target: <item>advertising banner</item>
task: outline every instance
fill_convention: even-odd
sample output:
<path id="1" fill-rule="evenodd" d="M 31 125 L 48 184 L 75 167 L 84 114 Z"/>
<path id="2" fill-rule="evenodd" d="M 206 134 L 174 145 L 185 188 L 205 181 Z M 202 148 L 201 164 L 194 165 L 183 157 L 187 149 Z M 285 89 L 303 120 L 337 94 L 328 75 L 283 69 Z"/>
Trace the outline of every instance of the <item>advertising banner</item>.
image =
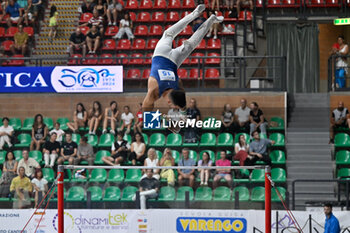
<path id="1" fill-rule="evenodd" d="M 0 93 L 36 93 L 41 92 L 48 93 L 52 92 L 61 93 L 84 93 L 123 92 L 123 70 L 122 66 L 94 66 L 90 67 L 84 66 L 57 66 L 55 67 L 0 67 Z"/>
<path id="2" fill-rule="evenodd" d="M 265 230 L 265 215 L 263 210 L 216 210 L 162 209 L 134 210 L 116 210 L 100 209 L 96 210 L 78 209 L 67 209 L 64 213 L 64 233 L 106 233 L 110 232 L 127 233 L 184 233 L 199 232 L 214 233 L 218 232 L 239 233 L 252 233 L 254 227 L 264 233 Z M 22 210 L 6 209 L 0 210 L 0 233 L 21 232 L 26 223 L 29 219 L 34 211 L 33 209 Z M 36 233 L 52 233 L 57 232 L 58 225 L 57 210 L 50 209 L 43 215 L 40 210 L 36 213 L 24 232 L 34 232 L 39 222 L 40 224 Z M 293 213 L 304 233 L 309 233 L 309 215 L 311 214 L 312 229 L 316 229 L 319 232 L 324 232 L 325 217 L 322 210 L 316 212 L 300 211 L 294 211 Z M 298 232 L 294 228 L 293 220 L 289 217 L 286 211 L 278 211 L 278 222 L 276 218 L 276 211 L 272 211 L 272 232 L 277 233 L 281 233 L 284 228 L 289 228 L 282 232 Z M 342 232 L 347 228 L 350 228 L 350 212 L 346 211 L 335 211 L 334 214 L 339 220 Z"/>

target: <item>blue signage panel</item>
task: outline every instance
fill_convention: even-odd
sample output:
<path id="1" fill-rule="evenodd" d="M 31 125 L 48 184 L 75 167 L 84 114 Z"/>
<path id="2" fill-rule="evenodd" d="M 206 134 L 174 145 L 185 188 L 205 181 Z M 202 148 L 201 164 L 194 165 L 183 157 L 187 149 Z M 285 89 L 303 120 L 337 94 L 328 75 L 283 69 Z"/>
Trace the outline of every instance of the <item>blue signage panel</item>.
<path id="1" fill-rule="evenodd" d="M 95 66 L 91 67 L 81 66 L 68 67 L 64 66 L 58 66 L 54 67 L 0 67 L 0 93 L 26 93 L 50 92 L 63 93 L 91 93 L 114 92 L 123 92 L 123 70 L 122 66 Z"/>

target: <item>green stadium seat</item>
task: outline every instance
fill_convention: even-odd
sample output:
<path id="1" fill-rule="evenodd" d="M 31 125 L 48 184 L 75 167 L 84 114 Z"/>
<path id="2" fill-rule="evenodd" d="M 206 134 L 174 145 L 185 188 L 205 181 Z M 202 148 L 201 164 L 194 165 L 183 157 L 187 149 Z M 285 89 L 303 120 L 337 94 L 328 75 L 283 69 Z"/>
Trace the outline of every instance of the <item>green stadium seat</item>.
<path id="1" fill-rule="evenodd" d="M 249 201 L 250 196 L 248 188 L 244 186 L 237 186 L 239 187 L 235 187 L 232 193 L 232 200 L 235 200 L 235 193 L 238 192 L 239 194 L 239 201 Z"/>
<path id="2" fill-rule="evenodd" d="M 94 164 L 98 165 L 102 165 L 105 163 L 102 160 L 103 157 L 106 156 L 111 156 L 111 153 L 109 151 L 105 150 L 99 150 L 96 154 L 96 155 L 95 159 Z"/>
<path id="3" fill-rule="evenodd" d="M 272 163 L 272 164 L 277 165 L 282 165 L 286 164 L 286 161 L 285 152 L 281 150 L 273 150 L 269 155 L 271 159 Z"/>
<path id="4" fill-rule="evenodd" d="M 126 182 L 139 182 L 142 176 L 141 170 L 139 169 L 128 169 L 126 173 L 125 183 Z"/>
<path id="5" fill-rule="evenodd" d="M 65 169 L 64 172 L 64 182 L 66 183 L 71 181 L 72 177 L 72 173 L 70 169 Z"/>
<path id="6" fill-rule="evenodd" d="M 237 143 L 239 140 L 240 135 L 243 135 L 241 134 L 245 135 L 246 141 L 246 143 L 249 143 L 250 139 L 250 138 L 249 134 L 245 133 L 239 133 L 237 134 L 236 134 L 235 138 L 234 143 Z"/>
<path id="7" fill-rule="evenodd" d="M 189 150 L 189 158 L 193 159 L 196 163 L 198 161 L 197 156 L 197 152 L 193 150 Z"/>
<path id="8" fill-rule="evenodd" d="M 91 194 L 91 201 L 101 201 L 102 199 L 102 189 L 98 186 L 92 186 L 88 188 L 87 191 L 88 192 L 92 193 Z"/>
<path id="9" fill-rule="evenodd" d="M 44 117 L 43 121 L 46 126 L 47 126 L 49 130 L 53 129 L 54 125 L 53 120 L 52 118 Z"/>
<path id="10" fill-rule="evenodd" d="M 23 125 L 21 129 L 23 131 L 31 131 L 32 129 L 33 124 L 34 122 L 34 118 L 27 118 L 23 121 Z"/>
<path id="11" fill-rule="evenodd" d="M 0 165 L 4 163 L 5 161 L 6 156 L 7 152 L 3 150 L 4 151 L 0 151 Z"/>
<path id="12" fill-rule="evenodd" d="M 200 201 L 208 201 L 212 200 L 212 189 L 209 187 L 200 187 L 198 188 L 197 189 L 195 195 L 195 200 Z"/>
<path id="13" fill-rule="evenodd" d="M 283 134 L 279 133 L 272 133 L 270 136 L 270 140 L 276 141 L 274 142 L 276 143 L 272 146 L 279 147 L 284 147 L 285 145 L 285 136 Z"/>
<path id="14" fill-rule="evenodd" d="M 31 142 L 31 138 L 30 134 L 22 133 L 17 136 L 17 138 L 19 142 L 19 143 L 14 146 L 16 148 L 29 147 Z"/>
<path id="15" fill-rule="evenodd" d="M 55 174 L 53 169 L 51 168 L 42 168 L 43 178 L 44 178 L 49 182 L 53 182 L 55 178 Z"/>
<path id="16" fill-rule="evenodd" d="M 86 136 L 88 140 L 88 144 L 89 144 L 94 147 L 96 147 L 98 143 L 98 136 L 96 135 L 89 134 L 85 134 L 85 138 Z"/>
<path id="17" fill-rule="evenodd" d="M 280 117 L 272 117 L 270 120 L 270 125 L 273 122 L 277 125 L 275 126 L 270 126 L 269 129 L 270 130 L 276 131 L 279 130 L 284 130 L 284 120 Z"/>
<path id="18" fill-rule="evenodd" d="M 159 161 L 161 160 L 159 159 L 161 159 L 163 154 L 162 153 L 161 151 L 157 150 L 156 149 L 156 154 Z"/>
<path id="19" fill-rule="evenodd" d="M 99 182 L 101 183 L 106 181 L 107 179 L 107 171 L 104 169 L 93 169 L 91 172 L 91 173 L 90 177 L 89 182 Z"/>
<path id="20" fill-rule="evenodd" d="M 182 138 L 180 134 L 176 134 L 172 133 L 167 136 L 166 145 L 168 147 L 180 147 L 182 144 Z"/>
<path id="21" fill-rule="evenodd" d="M 208 126 L 210 127 L 204 127 L 201 129 L 205 130 L 216 131 L 220 129 L 221 128 L 212 127 Z M 214 117 L 206 117 L 203 121 L 203 122 L 209 120 L 216 122 L 217 119 Z"/>
<path id="22" fill-rule="evenodd" d="M 72 177 L 71 181 L 74 182 L 82 183 L 87 182 L 87 180 L 89 176 L 89 170 L 86 170 L 86 178 L 77 178 L 75 177 L 75 173 L 79 170 L 81 169 L 76 169 L 72 175 Z"/>
<path id="23" fill-rule="evenodd" d="M 220 135 L 219 133 L 218 139 L 217 146 L 222 147 L 232 147 L 233 145 L 233 138 L 232 134 L 228 133 L 221 133 Z"/>
<path id="24" fill-rule="evenodd" d="M 334 143 L 335 147 L 350 147 L 350 136 L 348 134 L 344 133 L 337 133 L 335 136 L 335 138 Z"/>
<path id="25" fill-rule="evenodd" d="M 265 199 L 265 188 L 263 187 L 255 187 L 252 189 L 251 196 L 251 201 L 256 202 L 263 202 Z"/>
<path id="26" fill-rule="evenodd" d="M 2 175 L 2 170 L 0 168 L 0 178 Z"/>
<path id="27" fill-rule="evenodd" d="M 254 182 L 265 182 L 265 173 L 264 169 L 254 169 L 252 172 L 251 177 L 251 181 Z"/>
<path id="28" fill-rule="evenodd" d="M 175 199 L 175 190 L 174 188 L 169 186 L 165 186 L 160 189 L 158 200 L 161 201 L 174 201 Z"/>
<path id="29" fill-rule="evenodd" d="M 22 151 L 20 150 L 16 150 L 14 151 L 13 152 L 13 153 L 15 157 L 16 160 L 18 161 L 22 159 L 23 158 L 22 153 Z"/>
<path id="30" fill-rule="evenodd" d="M 198 141 L 196 142 L 190 142 L 192 143 L 187 142 L 183 142 L 182 146 L 185 147 L 190 147 L 188 148 L 193 147 L 198 147 L 199 146 L 199 142 Z"/>
<path id="31" fill-rule="evenodd" d="M 130 134 L 125 134 L 123 138 L 125 140 L 131 145 L 132 141 L 132 138 Z"/>
<path id="32" fill-rule="evenodd" d="M 9 125 L 12 126 L 15 131 L 22 129 L 21 128 L 21 120 L 18 118 L 11 118 L 9 122 Z"/>
<path id="33" fill-rule="evenodd" d="M 123 191 L 121 200 L 124 201 L 132 201 L 132 199 L 138 189 L 137 187 L 132 186 L 128 186 L 124 188 Z"/>
<path id="34" fill-rule="evenodd" d="M 271 171 L 271 177 L 274 182 L 286 182 L 286 171 L 284 169 L 280 168 L 273 168 Z"/>
<path id="35" fill-rule="evenodd" d="M 241 183 L 247 183 L 251 180 L 249 180 L 250 172 L 248 169 L 240 169 L 239 171 L 241 175 L 241 176 L 245 176 L 239 179 L 234 179 L 234 182 Z"/>
<path id="36" fill-rule="evenodd" d="M 29 153 L 29 157 L 33 158 L 34 159 L 40 164 L 43 160 L 42 152 L 40 151 L 30 151 Z"/>
<path id="37" fill-rule="evenodd" d="M 214 195 L 213 200 L 216 201 L 229 201 L 231 198 L 231 191 L 228 187 L 222 186 L 217 188 L 214 191 Z"/>
<path id="38" fill-rule="evenodd" d="M 142 133 L 143 138 L 146 146 L 147 146 L 149 142 L 148 141 L 148 135 L 144 133 Z"/>
<path id="39" fill-rule="evenodd" d="M 69 189 L 67 194 L 66 201 L 83 201 L 85 198 L 85 193 L 84 188 L 83 188 L 79 186 L 74 186 Z"/>
<path id="40" fill-rule="evenodd" d="M 185 192 L 189 191 L 189 200 L 193 200 L 194 196 L 194 192 L 192 188 L 188 186 L 182 186 L 178 188 L 177 193 L 176 200 L 179 201 L 185 201 Z"/>
<path id="41" fill-rule="evenodd" d="M 199 156 L 199 160 L 203 160 L 202 159 L 204 152 L 207 152 L 209 155 L 210 159 L 210 161 L 211 159 L 214 164 L 216 160 L 215 157 L 215 153 L 211 150 L 202 150 L 204 151 L 200 151 Z"/>
<path id="42" fill-rule="evenodd" d="M 69 121 L 69 119 L 67 118 L 58 118 L 57 121 L 60 125 L 60 128 L 65 131 L 69 129 L 68 128 L 67 124 Z"/>
<path id="43" fill-rule="evenodd" d="M 4 119 L 0 117 L 0 127 L 4 125 L 3 124 L 2 119 Z"/>
<path id="44" fill-rule="evenodd" d="M 337 174 L 337 178 L 346 177 L 346 176 L 350 176 L 350 168 L 340 168 L 342 169 L 338 169 Z M 342 178 L 342 180 L 350 180 L 350 178 Z"/>
<path id="45" fill-rule="evenodd" d="M 273 188 L 272 187 L 271 194 L 271 201 L 274 202 L 279 202 L 281 201 L 278 195 L 277 194 L 276 190 Z M 284 200 L 285 200 L 286 190 L 285 188 L 281 187 L 277 187 L 277 189 L 280 193 L 283 199 Z"/>
<path id="46" fill-rule="evenodd" d="M 216 138 L 215 134 L 211 133 L 206 133 L 202 134 L 200 141 L 200 146 L 203 147 L 211 147 L 216 146 Z"/>
<path id="47" fill-rule="evenodd" d="M 178 151 L 174 150 L 172 150 L 172 156 L 174 159 L 176 164 L 177 164 L 180 158 L 180 153 Z"/>
<path id="48" fill-rule="evenodd" d="M 81 144 L 80 143 L 81 135 L 76 133 L 73 133 L 72 136 L 72 141 L 73 141 L 78 144 L 77 145 Z"/>
<path id="49" fill-rule="evenodd" d="M 124 170 L 122 169 L 111 169 L 108 174 L 107 182 L 108 181 L 109 182 L 122 182 L 124 179 Z"/>
<path id="50" fill-rule="evenodd" d="M 165 146 L 165 138 L 164 134 L 160 133 L 155 133 L 150 136 L 149 146 L 152 147 L 161 147 Z"/>
<path id="51" fill-rule="evenodd" d="M 115 139 L 113 134 L 108 133 L 106 134 L 102 134 L 100 138 L 100 140 L 98 146 L 99 147 L 111 147 L 114 142 Z"/>
<path id="52" fill-rule="evenodd" d="M 336 165 L 350 165 L 350 151 L 346 150 L 341 150 L 336 153 Z"/>
<path id="53" fill-rule="evenodd" d="M 111 201 L 116 201 L 120 200 L 120 196 L 121 192 L 119 188 L 119 187 L 114 186 L 110 186 L 106 188 L 104 193 L 103 200 L 104 201 L 110 202 Z"/>

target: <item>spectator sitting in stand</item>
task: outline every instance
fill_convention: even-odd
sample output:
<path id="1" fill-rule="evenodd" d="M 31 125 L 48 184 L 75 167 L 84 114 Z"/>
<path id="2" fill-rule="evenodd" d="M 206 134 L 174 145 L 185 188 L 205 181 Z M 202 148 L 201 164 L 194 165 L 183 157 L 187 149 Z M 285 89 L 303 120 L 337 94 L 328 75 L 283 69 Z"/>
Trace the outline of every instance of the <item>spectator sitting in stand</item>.
<path id="1" fill-rule="evenodd" d="M 136 132 L 142 133 L 143 123 L 143 116 L 142 107 L 142 103 L 139 103 L 139 109 L 137 113 L 136 112 L 137 121 L 134 126 L 134 133 L 138 133 Z"/>
<path id="2" fill-rule="evenodd" d="M 108 24 L 109 26 L 112 25 L 112 15 L 113 17 L 113 26 L 115 26 L 117 25 L 118 15 L 122 11 L 123 7 L 122 4 L 120 4 L 118 0 L 112 0 L 112 1 L 108 6 L 107 12 Z"/>
<path id="3" fill-rule="evenodd" d="M 65 140 L 67 140 L 62 144 L 60 156 L 57 160 L 57 162 L 59 165 L 63 165 L 65 161 L 69 161 L 69 165 L 73 165 L 74 164 L 74 160 L 77 155 L 77 150 L 78 144 L 77 146 L 76 142 L 72 141 L 72 137 L 71 133 L 67 133 L 65 136 Z"/>
<path id="4" fill-rule="evenodd" d="M 189 180 L 189 186 L 193 188 L 194 186 L 195 175 L 194 177 L 195 168 L 191 169 L 178 169 L 178 175 L 179 173 L 178 179 L 179 185 L 182 186 L 184 181 L 185 180 Z M 193 166 L 193 168 L 196 164 L 194 160 L 190 158 L 189 157 L 189 151 L 187 148 L 183 148 L 185 149 L 182 149 L 182 158 L 179 160 L 178 165 L 179 166 Z"/>
<path id="5" fill-rule="evenodd" d="M 7 23 L 8 27 L 10 27 L 12 26 L 12 22 L 17 23 L 17 25 L 20 25 L 23 19 L 22 14 L 21 8 L 19 4 L 13 0 L 9 0 L 9 3 L 6 8 L 0 20 L 7 14 L 9 14 L 10 17 L 7 19 Z"/>
<path id="6" fill-rule="evenodd" d="M 75 134 L 79 129 L 79 127 L 85 127 L 87 122 L 87 119 L 88 115 L 83 104 L 82 103 L 78 103 L 76 106 L 76 109 L 73 116 L 73 122 L 68 122 L 67 125 L 69 129 L 71 129 Z"/>
<path id="7" fill-rule="evenodd" d="M 231 109 L 231 105 L 229 104 L 225 104 L 223 114 L 222 112 L 221 121 L 222 121 L 221 132 L 227 132 L 232 133 L 234 129 L 233 130 L 234 115 Z"/>
<path id="8" fill-rule="evenodd" d="M 172 153 L 170 149 L 169 148 L 165 148 L 164 152 L 159 164 L 161 166 L 175 166 L 175 161 L 173 157 L 172 158 Z M 162 169 L 160 175 L 161 178 L 167 179 L 167 182 L 169 186 L 174 186 L 175 184 L 175 174 L 173 170 L 174 169 Z"/>
<path id="9" fill-rule="evenodd" d="M 118 132 L 117 135 L 117 139 L 112 145 L 111 152 L 111 156 L 105 156 L 101 159 L 107 164 L 113 166 L 122 164 L 127 158 L 127 153 L 129 149 L 130 151 L 130 146 L 128 142 L 122 138 L 124 137 L 124 132 Z"/>
<path id="10" fill-rule="evenodd" d="M 32 0 L 28 0 L 28 2 L 27 6 L 24 7 L 24 20 L 26 25 L 29 26 L 29 23 L 30 21 L 35 22 L 37 18 L 37 11 L 35 11 L 35 8 L 32 2 Z"/>
<path id="11" fill-rule="evenodd" d="M 45 167 L 48 167 L 53 168 L 54 165 L 59 153 L 60 149 L 60 143 L 56 141 L 57 137 L 57 135 L 54 131 L 50 136 L 50 140 L 45 143 L 44 146 L 43 153 L 44 155 Z"/>
<path id="12" fill-rule="evenodd" d="M 200 180 L 201 180 L 200 184 L 201 186 L 203 185 L 207 186 L 208 185 L 208 181 L 210 177 L 210 174 L 211 170 L 207 169 L 200 169 L 199 167 L 198 171 L 200 172 Z M 209 167 L 212 166 L 213 163 L 211 159 L 210 161 L 210 157 L 208 153 L 209 152 L 204 152 L 202 156 L 202 161 L 201 159 L 198 163 L 198 167 L 207 166 Z"/>
<path id="13" fill-rule="evenodd" d="M 81 161 L 87 161 L 90 166 L 94 164 L 95 158 L 93 148 L 90 144 L 87 143 L 87 137 L 83 136 L 84 137 L 81 137 L 77 152 L 77 158 L 74 158 L 74 165 L 78 165 Z"/>
<path id="14" fill-rule="evenodd" d="M 249 166 L 254 165 L 258 157 L 251 155 L 249 155 L 249 146 L 246 142 L 246 138 L 244 134 L 240 134 L 238 142 L 235 145 L 235 153 L 234 160 L 238 160 L 239 162 L 239 166 Z"/>
<path id="15" fill-rule="evenodd" d="M 8 117 L 4 117 L 2 120 L 3 125 L 0 128 L 0 150 L 3 150 L 3 148 L 5 144 L 6 143 L 10 149 L 13 146 L 11 142 L 11 138 L 13 135 L 14 131 L 13 127 L 9 125 L 9 119 Z"/>
<path id="16" fill-rule="evenodd" d="M 239 132 L 242 128 L 245 133 L 249 133 L 250 125 L 250 113 L 251 109 L 248 107 L 247 106 L 247 100 L 243 98 L 243 99 L 240 100 L 240 104 L 241 106 L 237 108 L 236 109 L 234 113 L 235 117 L 235 132 Z"/>
<path id="17" fill-rule="evenodd" d="M 60 143 L 61 144 L 62 144 L 62 140 L 65 133 L 61 128 L 60 130 L 60 124 L 61 123 L 57 122 L 56 121 L 54 129 L 53 129 L 49 132 L 50 136 L 52 133 L 56 133 L 57 136 L 56 141 Z"/>
<path id="18" fill-rule="evenodd" d="M 254 156 L 253 161 L 255 161 L 259 160 L 264 161 L 267 165 L 271 166 L 271 160 L 268 154 L 267 147 L 268 145 L 272 145 L 275 144 L 275 141 L 267 139 L 261 139 L 258 131 L 256 129 L 252 134 L 251 136 L 255 139 L 251 142 L 249 148 L 249 155 Z"/>
<path id="19" fill-rule="evenodd" d="M 145 155 L 146 150 L 146 146 L 144 142 L 143 136 L 139 133 L 136 133 L 134 137 L 135 137 L 135 139 L 133 143 L 132 141 L 131 148 L 131 152 L 129 156 L 129 160 L 133 163 L 131 164 L 135 166 L 137 161 L 141 163 L 143 165 L 146 158 L 146 153 Z"/>
<path id="20" fill-rule="evenodd" d="M 103 17 L 101 16 L 99 16 L 99 14 L 97 10 L 94 10 L 93 13 L 93 17 L 91 18 L 90 19 L 87 23 L 80 25 L 83 26 L 89 26 L 90 28 L 90 32 L 92 28 L 94 26 L 96 26 L 99 31 L 101 36 L 104 34 L 103 19 Z"/>
<path id="21" fill-rule="evenodd" d="M 134 117 L 130 110 L 129 106 L 124 106 L 124 113 L 122 113 L 121 118 L 123 122 L 123 123 L 119 129 L 118 128 L 118 132 L 124 132 L 122 131 L 126 128 L 125 134 L 129 134 L 132 126 Z"/>
<path id="22" fill-rule="evenodd" d="M 83 0 L 83 2 L 80 8 L 80 9 L 77 10 L 81 13 L 93 13 L 93 9 L 94 10 L 96 4 L 92 1 L 94 0 Z"/>
<path id="23" fill-rule="evenodd" d="M 111 128 L 110 133 L 115 134 L 116 124 L 117 126 L 117 120 L 119 115 L 118 106 L 116 101 L 111 101 L 110 103 L 110 107 L 105 108 L 104 120 L 103 125 L 103 129 L 102 133 L 104 134 L 107 133 L 107 128 L 109 124 Z"/>
<path id="24" fill-rule="evenodd" d="M 25 169 L 25 175 L 30 178 L 30 179 L 34 177 L 34 173 L 36 168 L 41 168 L 38 162 L 34 159 L 29 157 L 29 155 L 28 150 L 23 150 L 22 152 L 22 156 L 23 158 L 18 162 L 18 166 L 17 173 L 19 173 L 19 168 L 22 167 Z"/>
<path id="25" fill-rule="evenodd" d="M 101 34 L 99 30 L 98 30 L 96 25 L 93 25 L 90 30 L 87 34 L 86 39 L 87 45 L 89 52 L 87 53 L 92 54 L 96 54 L 97 49 L 100 47 L 101 38 Z"/>
<path id="26" fill-rule="evenodd" d="M 80 27 L 76 28 L 75 32 L 71 34 L 69 41 L 70 41 L 69 50 L 70 56 L 72 57 L 74 53 L 74 50 L 78 50 L 82 49 L 82 54 L 84 58 L 86 54 L 86 36 L 82 33 Z"/>
<path id="27" fill-rule="evenodd" d="M 3 198 L 8 197 L 10 190 L 10 185 L 13 178 L 16 177 L 17 172 L 17 168 L 18 164 L 14 157 L 13 153 L 10 151 L 6 153 L 5 161 L 3 164 L 3 168 L 2 175 L 0 178 L 0 198 Z"/>
<path id="28" fill-rule="evenodd" d="M 98 13 L 98 15 L 104 18 L 106 16 L 107 8 L 107 3 L 103 3 L 103 0 L 98 0 L 97 3 L 97 5 L 95 5 L 95 9 L 93 10 L 96 10 Z"/>
<path id="29" fill-rule="evenodd" d="M 252 135 L 253 131 L 260 129 L 260 131 L 262 134 L 266 134 L 266 130 L 267 122 L 264 117 L 263 111 L 259 108 L 259 106 L 256 102 L 252 102 L 250 106 L 251 111 L 250 112 L 250 135 Z"/>
<path id="30" fill-rule="evenodd" d="M 101 105 L 99 101 L 94 101 L 92 107 L 89 112 L 89 134 L 95 135 L 98 127 L 103 115 L 102 109 Z"/>
<path id="31" fill-rule="evenodd" d="M 226 166 L 231 166 L 231 164 L 230 160 L 226 159 L 226 153 L 225 151 L 221 151 L 220 154 L 220 160 L 216 161 L 216 165 L 218 168 L 216 170 L 216 175 L 214 176 L 213 183 L 213 187 L 216 188 L 221 179 L 225 179 L 230 188 L 232 187 L 232 179 L 231 170 L 229 169 L 221 169 L 218 167 Z"/>
<path id="32" fill-rule="evenodd" d="M 132 32 L 133 24 L 128 13 L 126 13 L 125 12 L 124 17 L 121 21 L 120 19 L 119 29 L 118 33 L 114 36 L 113 35 L 113 39 L 117 39 L 118 40 L 122 38 L 125 33 L 130 41 L 134 39 L 134 36 Z"/>
<path id="33" fill-rule="evenodd" d="M 244 8 L 250 8 L 250 10 L 253 10 L 253 1 L 251 0 L 237 0 L 236 6 L 237 12 L 238 17 L 239 17 L 241 9 Z"/>
<path id="34" fill-rule="evenodd" d="M 48 133 L 48 129 L 44 123 L 43 122 L 43 117 L 41 114 L 37 114 L 34 119 L 34 123 L 32 129 L 32 140 L 30 145 L 30 149 L 31 151 L 35 149 L 36 150 L 40 150 L 42 144 L 44 144 Z"/>
<path id="35" fill-rule="evenodd" d="M 46 192 L 48 191 L 48 182 L 44 177 L 43 179 L 43 174 L 41 169 L 37 169 L 35 173 L 34 179 L 30 182 L 33 184 L 33 192 L 35 199 L 35 204 L 34 208 L 37 208 L 38 206 L 39 192 L 43 193 L 42 194 L 42 197 L 44 197 Z"/>
<path id="36" fill-rule="evenodd" d="M 19 24 L 18 27 L 18 31 L 14 36 L 14 44 L 11 45 L 10 49 L 13 55 L 15 55 L 17 51 L 20 51 L 23 56 L 26 54 L 28 46 L 28 37 L 29 39 L 28 33 L 23 31 L 23 25 Z"/>
<path id="37" fill-rule="evenodd" d="M 10 188 L 10 192 L 13 193 L 16 200 L 14 203 L 14 208 L 24 208 L 30 205 L 30 194 L 32 191 L 32 186 L 31 182 L 29 178 L 25 176 L 25 171 L 24 167 L 19 167 L 18 170 L 18 176 L 12 179 L 11 185 Z"/>
<path id="38" fill-rule="evenodd" d="M 149 199 L 153 199 L 158 197 L 158 194 L 160 185 L 159 181 L 155 178 L 153 176 L 153 171 L 152 169 L 148 169 L 147 168 L 146 173 L 147 176 L 140 181 L 140 186 L 139 190 L 140 192 L 140 203 L 141 209 L 146 209 L 146 200 Z M 136 199 L 136 194 L 133 198 L 133 201 L 137 200 Z"/>
<path id="39" fill-rule="evenodd" d="M 330 143 L 334 143 L 334 133 L 335 129 L 340 128 L 350 128 L 350 115 L 348 109 L 344 107 L 344 103 L 341 101 L 340 101 L 337 108 L 333 110 L 331 119 L 330 136 Z"/>
<path id="40" fill-rule="evenodd" d="M 222 25 L 219 23 L 214 23 L 210 29 L 207 35 L 205 36 L 209 38 L 213 33 L 213 39 L 216 40 L 218 35 L 218 31 L 219 33 L 222 29 Z M 211 11 L 209 16 L 213 14 L 215 15 L 215 12 Z"/>
<path id="41" fill-rule="evenodd" d="M 219 11 L 220 11 L 220 4 L 219 0 L 212 0 L 211 5 L 211 10 L 215 10 L 214 9 L 216 6 L 216 10 Z"/>
<path id="42" fill-rule="evenodd" d="M 156 150 L 154 148 L 150 148 L 147 153 L 147 157 L 144 162 L 144 166 L 147 167 L 158 167 L 159 165 L 159 161 L 156 154 Z M 157 169 L 153 169 L 153 177 L 157 179 L 158 181 L 160 178 L 159 171 L 161 170 Z M 143 173 L 144 173 L 141 179 L 145 178 L 147 176 L 146 173 L 146 169 L 143 169 Z"/>
<path id="43" fill-rule="evenodd" d="M 187 119 L 196 119 L 196 121 L 200 120 L 201 118 L 201 113 L 196 104 L 196 99 L 192 98 L 190 100 L 190 105 L 188 109 L 187 110 Z M 185 129 L 184 135 L 184 139 L 186 143 L 193 143 L 197 142 L 198 138 L 198 128 L 195 126 L 194 128 L 190 127 Z"/>

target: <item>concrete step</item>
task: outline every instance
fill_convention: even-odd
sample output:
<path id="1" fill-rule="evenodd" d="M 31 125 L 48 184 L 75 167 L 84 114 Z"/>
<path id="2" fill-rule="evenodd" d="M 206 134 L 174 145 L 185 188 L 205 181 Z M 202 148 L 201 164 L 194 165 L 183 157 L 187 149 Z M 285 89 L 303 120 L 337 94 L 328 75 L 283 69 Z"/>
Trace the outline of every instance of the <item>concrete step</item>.
<path id="1" fill-rule="evenodd" d="M 329 164 L 329 159 L 328 161 L 322 160 L 316 160 L 300 161 L 296 161 L 295 160 L 291 161 L 290 162 L 288 158 L 287 165 L 289 167 L 298 167 L 302 169 L 307 168 L 309 168 L 313 166 L 322 167 L 328 168 L 334 164 Z"/>
<path id="2" fill-rule="evenodd" d="M 315 121 L 303 121 L 293 122 L 293 121 L 288 123 L 288 127 L 293 128 L 293 127 L 296 128 L 296 127 L 301 128 L 299 127 L 306 128 L 310 127 L 313 128 L 325 128 L 329 129 L 329 121 L 321 121 L 323 122 Z"/>
<path id="3" fill-rule="evenodd" d="M 323 154 L 325 155 L 312 155 L 302 154 L 298 154 L 292 155 L 294 154 L 288 154 L 288 158 L 287 163 L 288 165 L 290 161 L 291 163 L 296 162 L 307 163 L 311 162 L 316 161 L 316 163 L 321 162 L 325 162 L 329 163 L 330 159 L 331 161 L 331 157 L 330 153 L 329 155 Z"/>
<path id="4" fill-rule="evenodd" d="M 296 133 L 313 132 L 317 133 L 315 132 L 325 133 L 329 132 L 329 128 L 327 129 L 324 127 L 320 128 L 322 127 L 316 127 L 318 128 L 314 127 L 312 128 L 308 127 L 302 128 L 304 127 L 288 127 L 288 128 L 287 132 L 292 133 Z"/>
<path id="5" fill-rule="evenodd" d="M 315 174 L 305 173 L 294 173 L 288 172 L 288 179 L 292 180 L 299 179 L 310 179 L 308 178 L 313 177 L 319 179 L 333 179 L 333 173 L 318 173 L 317 176 Z"/>
<path id="6" fill-rule="evenodd" d="M 329 136 L 325 135 L 321 137 L 305 137 L 299 136 L 301 137 L 292 136 L 288 136 L 287 139 L 288 144 L 304 144 L 313 145 L 317 145 L 322 144 L 320 145 L 328 144 L 329 138 Z"/>

